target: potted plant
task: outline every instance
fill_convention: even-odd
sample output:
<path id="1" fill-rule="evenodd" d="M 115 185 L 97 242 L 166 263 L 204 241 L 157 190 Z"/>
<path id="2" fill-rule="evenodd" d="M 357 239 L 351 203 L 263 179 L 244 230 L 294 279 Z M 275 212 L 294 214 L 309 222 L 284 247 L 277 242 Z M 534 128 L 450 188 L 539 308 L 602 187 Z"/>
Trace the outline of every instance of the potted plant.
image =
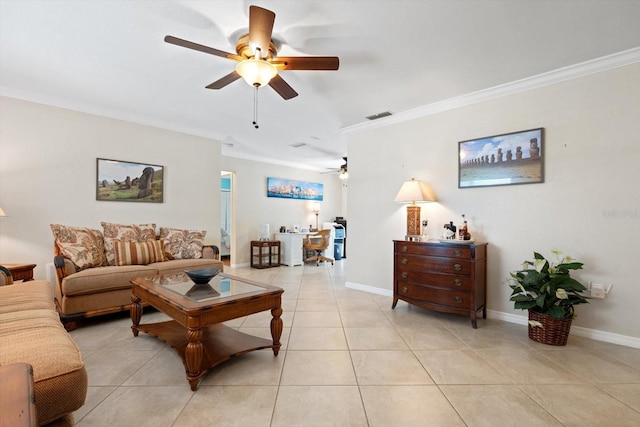
<path id="1" fill-rule="evenodd" d="M 587 298 L 580 293 L 587 289 L 583 284 L 570 277 L 570 271 L 582 269 L 583 264 L 557 250 L 552 250 L 556 262 L 551 262 L 539 253 L 534 252 L 534 261 L 524 261 L 522 270 L 510 273 L 509 285 L 512 290 L 510 300 L 514 301 L 515 309 L 529 310 L 529 337 L 536 341 L 553 345 L 565 345 L 574 314 L 574 305 L 588 303 Z"/>

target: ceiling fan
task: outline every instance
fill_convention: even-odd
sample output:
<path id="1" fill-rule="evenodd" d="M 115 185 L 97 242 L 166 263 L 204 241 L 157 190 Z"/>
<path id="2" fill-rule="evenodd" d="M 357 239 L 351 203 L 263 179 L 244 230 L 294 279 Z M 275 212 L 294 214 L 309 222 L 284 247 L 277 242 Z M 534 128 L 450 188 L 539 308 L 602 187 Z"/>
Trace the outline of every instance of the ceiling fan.
<path id="1" fill-rule="evenodd" d="M 349 178 L 348 170 L 348 166 L 347 157 L 342 157 L 345 163 L 341 165 L 339 169 L 336 169 L 329 172 L 322 172 L 325 173 L 339 173 L 339 177 L 341 180 L 345 180 Z"/>
<path id="2" fill-rule="evenodd" d="M 349 175 L 348 174 L 347 161 L 347 157 L 343 157 L 343 158 L 345 162 L 340 168 L 339 177 L 340 179 L 345 180 L 347 179 Z"/>
<path id="3" fill-rule="evenodd" d="M 250 85 L 257 89 L 268 84 L 272 88 L 285 100 L 295 97 L 299 94 L 279 75 L 277 71 L 290 70 L 337 70 L 339 66 L 339 58 L 334 56 L 324 56 L 278 57 L 276 47 L 271 37 L 275 18 L 275 12 L 253 5 L 249 8 L 249 32 L 239 38 L 235 48 L 236 54 L 227 52 L 168 35 L 164 38 L 165 42 L 232 60 L 237 62 L 235 70 L 205 87 L 211 89 L 220 89 L 228 85 L 241 77 Z M 254 120 L 254 124 L 257 129 L 257 124 Z"/>

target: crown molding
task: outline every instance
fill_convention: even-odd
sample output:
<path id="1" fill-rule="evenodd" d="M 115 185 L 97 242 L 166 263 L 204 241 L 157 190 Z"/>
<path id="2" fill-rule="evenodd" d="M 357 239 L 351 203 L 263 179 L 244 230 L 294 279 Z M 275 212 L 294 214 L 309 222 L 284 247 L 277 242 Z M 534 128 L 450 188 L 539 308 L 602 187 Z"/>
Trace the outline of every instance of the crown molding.
<path id="1" fill-rule="evenodd" d="M 501 85 L 496 86 L 468 94 L 426 105 L 371 122 L 365 122 L 343 128 L 340 130 L 346 134 L 357 133 L 443 112 L 481 102 L 553 84 L 564 81 L 581 77 L 640 62 L 640 46 L 610 55 L 558 69 L 548 72 Z"/>

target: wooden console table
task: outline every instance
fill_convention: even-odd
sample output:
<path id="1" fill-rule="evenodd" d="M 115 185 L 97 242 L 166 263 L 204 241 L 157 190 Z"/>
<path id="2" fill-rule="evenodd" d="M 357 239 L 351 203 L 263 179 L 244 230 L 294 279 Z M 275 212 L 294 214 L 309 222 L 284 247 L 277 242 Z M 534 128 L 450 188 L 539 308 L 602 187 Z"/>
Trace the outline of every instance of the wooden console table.
<path id="1" fill-rule="evenodd" d="M 21 280 L 26 281 L 33 280 L 34 276 L 33 271 L 37 264 L 0 264 L 8 269 L 11 273 L 13 281 Z"/>
<path id="2" fill-rule="evenodd" d="M 273 241 L 251 241 L 251 267 L 260 269 L 265 268 L 278 267 L 281 263 L 281 245 L 279 240 L 275 240 Z"/>
<path id="3" fill-rule="evenodd" d="M 482 310 L 482 317 L 486 319 L 486 278 L 487 266 L 486 243 L 477 243 L 473 244 L 455 243 L 419 242 L 396 240 L 394 244 L 394 288 L 392 309 L 401 300 L 426 309 L 469 316 L 473 329 L 477 328 L 477 312 Z"/>

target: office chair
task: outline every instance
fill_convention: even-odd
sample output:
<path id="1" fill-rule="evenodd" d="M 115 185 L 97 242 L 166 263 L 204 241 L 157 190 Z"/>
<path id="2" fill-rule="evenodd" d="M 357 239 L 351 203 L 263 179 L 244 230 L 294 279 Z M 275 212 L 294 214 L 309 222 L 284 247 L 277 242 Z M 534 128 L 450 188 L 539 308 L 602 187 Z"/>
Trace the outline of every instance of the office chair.
<path id="1" fill-rule="evenodd" d="M 331 229 L 327 229 L 325 230 L 320 230 L 314 234 L 306 236 L 303 245 L 304 251 L 315 251 L 315 255 L 304 259 L 305 263 L 306 262 L 315 260 L 318 266 L 320 261 L 324 261 L 331 262 L 332 266 L 334 263 L 334 259 L 323 256 L 322 252 L 328 248 Z"/>

